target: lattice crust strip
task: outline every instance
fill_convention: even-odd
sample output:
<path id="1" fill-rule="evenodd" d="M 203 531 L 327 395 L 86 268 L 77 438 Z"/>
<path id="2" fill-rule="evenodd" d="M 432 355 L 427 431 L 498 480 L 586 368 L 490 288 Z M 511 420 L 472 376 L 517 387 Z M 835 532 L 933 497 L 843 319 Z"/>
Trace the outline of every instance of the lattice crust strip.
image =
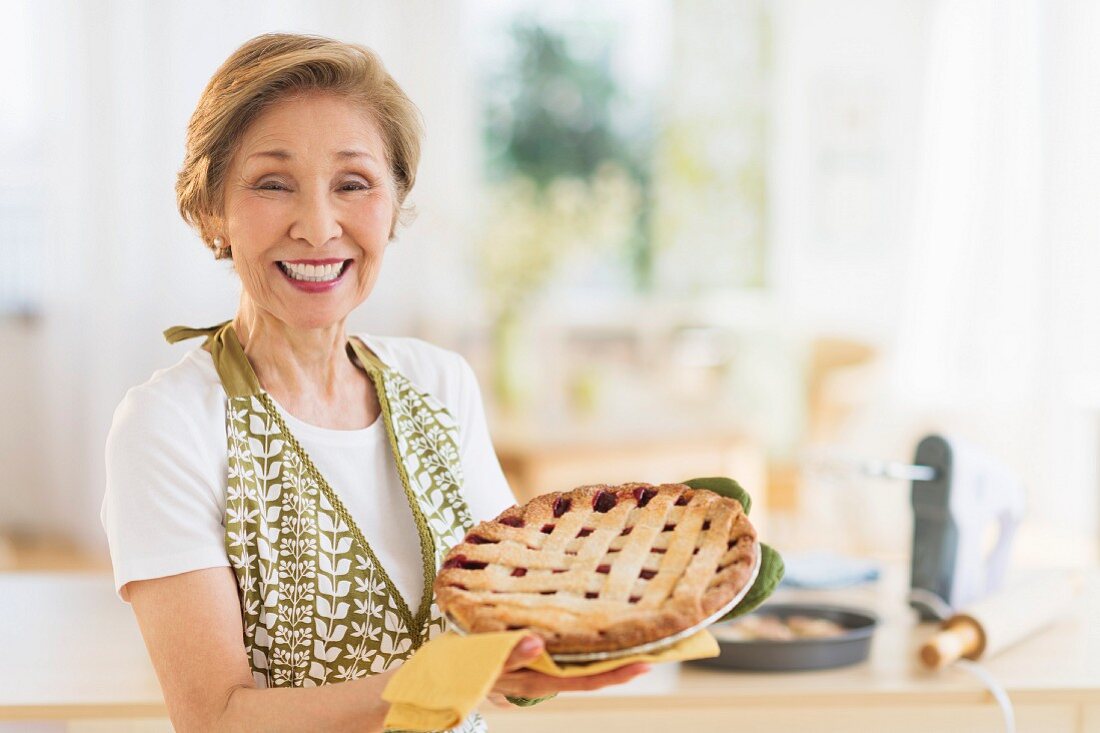
<path id="1" fill-rule="evenodd" d="M 730 601 L 750 578 L 757 538 L 739 502 L 714 493 L 677 484 L 629 484 L 620 486 L 590 485 L 570 492 L 543 495 L 520 507 L 512 507 L 495 519 L 475 526 L 447 555 L 434 587 L 438 605 L 469 632 L 528 628 L 544 637 L 549 651 L 558 653 L 615 650 L 662 638 L 700 622 Z"/>

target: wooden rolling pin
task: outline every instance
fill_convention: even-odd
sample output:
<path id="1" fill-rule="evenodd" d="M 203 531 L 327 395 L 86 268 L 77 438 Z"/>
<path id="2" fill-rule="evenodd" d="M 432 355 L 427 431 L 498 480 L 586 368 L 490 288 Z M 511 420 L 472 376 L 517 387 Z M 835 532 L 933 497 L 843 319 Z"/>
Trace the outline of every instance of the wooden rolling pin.
<path id="1" fill-rule="evenodd" d="M 1011 584 L 977 602 L 943 622 L 941 629 L 920 648 L 920 657 L 923 663 L 932 669 L 942 669 L 960 658 L 976 659 L 992 656 L 1056 620 L 1069 609 L 1081 586 L 1081 577 L 1061 572 L 1038 575 L 1031 579 Z"/>

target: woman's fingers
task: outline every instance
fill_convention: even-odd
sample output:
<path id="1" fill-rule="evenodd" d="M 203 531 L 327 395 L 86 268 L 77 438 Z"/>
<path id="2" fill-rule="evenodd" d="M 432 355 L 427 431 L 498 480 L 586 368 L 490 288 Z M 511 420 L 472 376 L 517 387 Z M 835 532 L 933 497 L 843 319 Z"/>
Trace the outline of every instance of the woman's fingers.
<path id="1" fill-rule="evenodd" d="M 518 671 L 501 675 L 494 689 L 501 694 L 528 697 L 539 697 L 562 691 L 589 691 L 616 684 L 621 684 L 649 670 L 650 666 L 644 663 L 635 663 L 603 673 L 579 677 L 564 678 L 552 676 L 530 670 Z"/>
<path id="2" fill-rule="evenodd" d="M 505 673 L 517 670 L 521 668 L 535 659 L 542 653 L 544 646 L 542 639 L 539 636 L 529 635 L 522 638 L 513 649 L 505 663 L 503 670 Z"/>
<path id="3" fill-rule="evenodd" d="M 587 691 L 625 682 L 647 671 L 650 665 L 643 663 L 636 663 L 598 674 L 568 678 L 555 677 L 522 668 L 541 655 L 545 647 L 542 639 L 535 635 L 527 635 L 516 644 L 505 663 L 491 694 L 530 697 L 539 697 L 562 691 Z"/>
<path id="4" fill-rule="evenodd" d="M 487 697 L 488 700 L 498 707 L 507 708 L 513 707 L 512 705 L 502 693 L 495 692 L 491 692 Z"/>
<path id="5" fill-rule="evenodd" d="M 623 683 L 650 670 L 650 665 L 643 663 L 636 663 L 598 674 L 569 678 L 551 678 L 561 691 L 570 690 L 594 690 L 611 685 Z"/>

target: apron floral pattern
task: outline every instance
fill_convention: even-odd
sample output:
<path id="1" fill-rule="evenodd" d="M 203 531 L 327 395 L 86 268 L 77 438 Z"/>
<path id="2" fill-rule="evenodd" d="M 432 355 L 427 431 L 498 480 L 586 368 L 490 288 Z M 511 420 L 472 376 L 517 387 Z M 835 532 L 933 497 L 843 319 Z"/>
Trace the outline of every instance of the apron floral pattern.
<path id="1" fill-rule="evenodd" d="M 229 322 L 205 329 L 174 327 L 164 333 L 170 343 L 205 334 L 227 396 L 228 483 L 225 522 L 225 548 L 238 582 L 244 628 L 244 644 L 257 686 L 263 687 L 306 687 L 350 680 L 384 671 L 406 659 L 426 641 L 445 630 L 446 623 L 433 601 L 432 584 L 445 552 L 462 538 L 473 522 L 461 492 L 463 481 L 456 422 L 446 408 L 386 365 L 356 339 L 349 339 L 348 349 L 375 385 L 389 442 L 419 535 L 424 569 L 424 594 L 414 615 L 347 510 L 290 431 L 270 396 L 262 389 Z M 476 712 L 452 731 L 471 733 L 486 731 L 484 722 Z"/>

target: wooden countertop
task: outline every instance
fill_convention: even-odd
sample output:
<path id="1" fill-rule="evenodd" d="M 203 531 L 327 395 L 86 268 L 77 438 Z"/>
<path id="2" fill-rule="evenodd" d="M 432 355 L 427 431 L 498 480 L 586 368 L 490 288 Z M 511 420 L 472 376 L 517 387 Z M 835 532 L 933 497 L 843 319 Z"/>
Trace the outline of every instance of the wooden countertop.
<path id="1" fill-rule="evenodd" d="M 903 573 L 888 573 L 878 584 L 840 593 L 779 593 L 776 600 L 814 599 L 875 609 L 883 622 L 874 639 L 871 659 L 866 663 L 841 669 L 812 672 L 755 674 L 726 672 L 687 665 L 664 665 L 629 684 L 592 693 L 562 695 L 533 709 L 486 710 L 495 731 L 538 728 L 537 718 L 567 720 L 578 712 L 631 715 L 660 710 L 702 715 L 707 711 L 805 707 L 989 705 L 989 695 L 976 679 L 960 671 L 929 673 L 916 664 L 915 648 L 934 628 L 915 624 L 915 617 L 900 600 L 906 583 Z M 0 644 L 5 651 L 5 663 L 0 666 L 0 720 L 164 717 L 166 713 L 158 684 L 131 611 L 114 593 L 109 573 L 13 573 L 0 575 Z M 1019 705 L 1073 704 L 1100 714 L 1100 586 L 1100 575 L 1092 574 L 1080 603 L 1064 620 L 985 663 Z"/>

